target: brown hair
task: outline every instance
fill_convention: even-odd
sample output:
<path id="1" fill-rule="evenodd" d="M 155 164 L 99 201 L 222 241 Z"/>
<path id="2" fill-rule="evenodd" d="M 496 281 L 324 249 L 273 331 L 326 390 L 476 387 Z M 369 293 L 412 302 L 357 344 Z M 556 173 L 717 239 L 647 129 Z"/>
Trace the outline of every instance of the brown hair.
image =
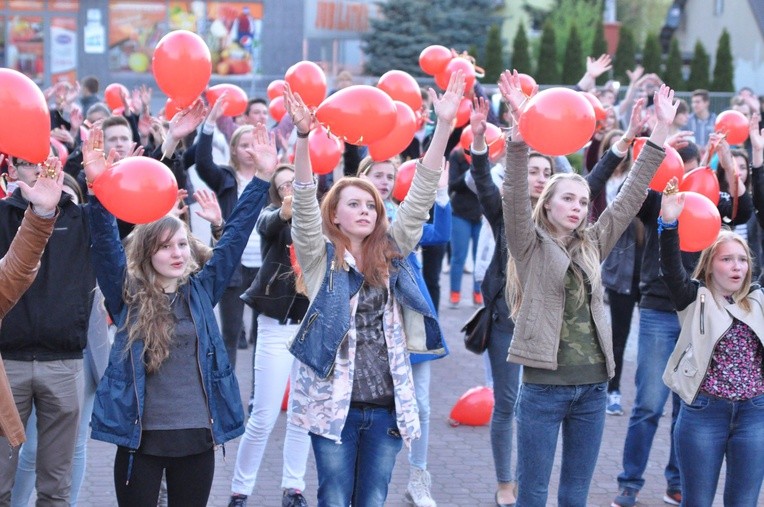
<path id="1" fill-rule="evenodd" d="M 295 170 L 292 164 L 283 163 L 278 165 L 275 169 L 270 181 L 269 192 L 269 198 L 271 205 L 277 207 L 281 207 L 283 203 L 276 184 L 276 176 L 280 173 L 289 169 L 293 174 Z"/>
<path id="2" fill-rule="evenodd" d="M 392 165 L 394 169 L 394 177 L 397 172 L 400 162 L 400 158 L 397 156 L 384 160 L 375 161 L 371 156 L 367 156 L 361 160 L 359 164 L 356 176 L 368 175 L 368 174 L 376 164 L 388 163 Z"/>
<path id="3" fill-rule="evenodd" d="M 335 260 L 339 266 L 346 267 L 344 255 L 351 245 L 348 238 L 334 221 L 342 190 L 352 185 L 370 194 L 373 198 L 377 215 L 374 229 L 362 242 L 361 250 L 362 274 L 369 285 L 380 287 L 385 287 L 390 263 L 393 259 L 402 257 L 388 234 L 388 220 L 383 202 L 377 190 L 371 182 L 355 177 L 343 177 L 336 182 L 325 195 L 321 204 L 321 214 L 324 233 L 335 246 Z"/>
<path id="4" fill-rule="evenodd" d="M 727 229 L 722 229 L 712 245 L 702 251 L 697 265 L 693 274 L 693 278 L 703 282 L 716 300 L 712 284 L 712 264 L 715 256 L 720 246 L 724 243 L 732 241 L 738 242 L 744 249 L 748 262 L 748 268 L 741 288 L 732 295 L 733 300 L 745 311 L 749 312 L 751 308 L 750 302 L 747 298 L 750 288 L 752 277 L 752 269 L 753 263 L 752 254 L 747 243 L 741 236 Z"/>
<path id="5" fill-rule="evenodd" d="M 132 131 L 129 123 L 127 119 L 122 116 L 117 115 L 115 116 L 110 116 L 104 120 L 101 126 L 101 130 L 105 133 L 108 128 L 115 126 L 123 126 L 131 130 L 131 138 L 132 136 Z"/>
<path id="6" fill-rule="evenodd" d="M 142 361 L 149 373 L 157 372 L 169 354 L 175 323 L 169 301 L 159 281 L 151 260 L 164 242 L 182 228 L 190 236 L 187 226 L 179 219 L 169 215 L 148 224 L 137 225 L 130 235 L 126 246 L 127 266 L 127 282 L 124 287 L 123 298 L 128 308 L 128 314 L 125 325 L 128 329 L 127 352 L 135 341 L 143 340 L 144 344 Z M 198 269 L 197 252 L 191 247 L 192 254 L 184 274 L 178 282 L 178 287 L 184 284 L 190 275 Z"/>

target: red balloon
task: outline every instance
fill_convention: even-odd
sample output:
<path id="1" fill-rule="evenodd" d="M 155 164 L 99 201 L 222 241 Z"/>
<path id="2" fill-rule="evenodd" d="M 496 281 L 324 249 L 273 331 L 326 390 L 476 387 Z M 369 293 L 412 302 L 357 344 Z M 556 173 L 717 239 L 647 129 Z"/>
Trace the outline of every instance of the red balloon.
<path id="1" fill-rule="evenodd" d="M 62 166 L 66 164 L 68 157 L 68 150 L 64 144 L 51 136 L 50 140 L 50 144 L 54 151 L 54 156 L 56 156 L 61 160 Z"/>
<path id="2" fill-rule="evenodd" d="M 334 134 L 349 143 L 356 145 L 369 145 L 384 138 L 395 126 L 397 115 L 395 104 L 389 96 L 378 88 L 366 85 L 352 85 L 335 93 L 322 102 L 316 110 L 315 114 L 318 121 Z"/>
<path id="3" fill-rule="evenodd" d="M 162 37 L 155 47 L 152 60 L 153 73 L 158 86 L 165 94 L 174 100 L 178 107 L 184 108 L 192 104 L 206 88 L 210 78 L 212 68 L 210 51 L 202 38 L 195 33 L 185 30 L 175 30 Z"/>
<path id="4" fill-rule="evenodd" d="M 379 88 L 389 95 L 393 100 L 400 101 L 406 104 L 414 111 L 421 109 L 423 101 L 422 100 L 420 87 L 414 78 L 407 73 L 399 70 L 391 70 L 382 75 L 379 80 L 377 86 Z"/>
<path id="5" fill-rule="evenodd" d="M 0 152 L 19 158 L 32 163 L 42 163 L 48 158 L 50 150 L 50 118 L 46 100 L 41 90 L 31 79 L 17 71 L 3 67 L 0 71 L 0 107 L 5 121 L 0 122 Z"/>
<path id="6" fill-rule="evenodd" d="M 223 115 L 233 117 L 241 115 L 246 112 L 248 98 L 243 89 L 235 85 L 226 83 L 224 84 L 219 84 L 209 88 L 206 93 L 206 97 L 210 107 L 214 106 L 220 96 L 226 91 L 226 103 L 223 109 Z"/>
<path id="7" fill-rule="evenodd" d="M 681 184 L 684 176 L 684 164 L 678 152 L 672 147 L 668 145 L 663 145 L 666 155 L 663 161 L 658 168 L 649 185 L 650 189 L 660 192 L 663 192 L 667 183 L 675 176 Z M 642 148 L 647 141 L 647 137 L 639 137 L 634 140 L 632 150 L 632 157 L 635 162 L 637 160 Z"/>
<path id="8" fill-rule="evenodd" d="M 535 150 L 541 153 L 554 156 L 565 155 L 578 151 L 590 140 L 595 130 L 596 122 L 593 107 L 581 94 L 567 88 L 555 87 L 540 92 L 530 99 L 526 109 L 520 117 L 519 122 L 519 129 L 526 143 Z"/>
<path id="9" fill-rule="evenodd" d="M 164 115 L 165 119 L 169 121 L 179 112 L 182 110 L 175 102 L 172 98 L 168 98 L 165 104 Z"/>
<path id="10" fill-rule="evenodd" d="M 688 252 L 698 252 L 710 246 L 716 239 L 721 228 L 721 219 L 717 207 L 706 196 L 693 192 L 685 192 L 685 204 L 682 212 L 678 218 L 678 232 L 680 240 L 680 250 Z"/>
<path id="11" fill-rule="evenodd" d="M 442 72 L 453 57 L 452 51 L 442 45 L 431 45 L 426 48 L 420 53 L 419 60 L 420 68 L 428 75 L 434 76 Z"/>
<path id="12" fill-rule="evenodd" d="M 331 173 L 339 163 L 342 157 L 343 151 L 342 143 L 333 135 L 327 132 L 323 127 L 319 126 L 309 133 L 309 152 L 312 171 L 316 174 L 321 175 Z"/>
<path id="13" fill-rule="evenodd" d="M 703 166 L 692 170 L 685 174 L 679 186 L 679 191 L 688 191 L 695 192 L 709 198 L 714 205 L 718 205 L 720 188 L 718 180 L 713 170 L 707 166 Z"/>
<path id="14" fill-rule="evenodd" d="M 285 75 L 285 82 L 288 83 L 293 93 L 298 93 L 306 105 L 311 108 L 316 107 L 323 101 L 326 96 L 327 88 L 326 77 L 323 70 L 315 63 L 308 61 L 301 61 L 291 66 L 287 71 Z"/>
<path id="15" fill-rule="evenodd" d="M 416 160 L 409 160 L 401 164 L 396 173 L 396 179 L 392 194 L 393 198 L 399 202 L 402 202 L 405 198 L 409 191 L 413 180 L 416 169 Z"/>
<path id="16" fill-rule="evenodd" d="M 281 120 L 286 113 L 286 109 L 283 96 L 279 96 L 271 100 L 268 107 L 269 113 L 272 118 L 277 122 L 281 121 Z"/>
<path id="17" fill-rule="evenodd" d="M 287 382 L 284 394 L 282 399 L 281 410 L 283 411 L 287 411 L 288 407 L 289 396 L 290 388 L 290 383 L 288 379 Z"/>
<path id="18" fill-rule="evenodd" d="M 123 94 L 129 97 L 129 91 L 124 85 L 117 83 L 110 83 L 104 90 L 104 100 L 110 109 L 113 110 L 124 106 L 123 99 Z"/>
<path id="19" fill-rule="evenodd" d="M 495 158 L 504 151 L 505 145 L 505 141 L 500 128 L 498 126 L 488 123 L 485 134 L 485 141 L 489 151 L 489 158 Z M 466 157 L 466 151 L 470 150 L 472 141 L 474 137 L 472 131 L 471 125 L 463 129 L 460 139 L 460 145 L 465 152 Z"/>
<path id="20" fill-rule="evenodd" d="M 118 218 L 130 223 L 139 224 L 152 222 L 166 215 L 177 202 L 178 187 L 175 177 L 168 167 L 156 160 L 148 157 L 138 156 L 126 158 L 114 164 L 111 169 L 101 174 L 93 183 L 93 191 L 105 208 Z"/>
<path id="21" fill-rule="evenodd" d="M 607 112 L 604 108 L 600 100 L 593 94 L 589 92 L 580 92 L 591 104 L 594 109 L 595 119 L 599 121 L 606 119 L 607 115 Z"/>
<path id="22" fill-rule="evenodd" d="M 285 81 L 281 79 L 278 79 L 273 81 L 268 85 L 267 90 L 267 95 L 270 100 L 283 96 L 284 91 L 285 87 Z"/>
<path id="23" fill-rule="evenodd" d="M 518 73 L 519 80 L 520 78 L 521 89 L 526 96 L 530 96 L 533 92 L 533 91 L 537 84 L 534 78 L 527 74 L 522 73 Z"/>
<path id="24" fill-rule="evenodd" d="M 383 161 L 393 157 L 399 154 L 408 147 L 412 140 L 417 129 L 416 117 L 413 111 L 407 104 L 396 100 L 394 102 L 396 109 L 396 121 L 395 125 L 388 135 L 382 139 L 368 146 L 369 153 L 374 161 Z"/>
<path id="25" fill-rule="evenodd" d="M 731 145 L 738 145 L 744 143 L 749 134 L 749 121 L 741 112 L 734 110 L 728 110 L 718 114 L 715 124 L 715 132 L 727 133 L 726 141 Z"/>
<path id="26" fill-rule="evenodd" d="M 494 405 L 494 397 L 493 390 L 488 387 L 483 386 L 472 388 L 466 391 L 457 401 L 451 411 L 449 418 L 451 425 L 454 426 L 461 424 L 473 426 L 482 426 L 487 425 L 490 421 Z"/>
<path id="27" fill-rule="evenodd" d="M 470 117 L 472 109 L 472 102 L 469 98 L 463 97 L 458 108 L 455 120 L 455 125 L 457 128 L 462 127 L 468 124 Z"/>
<path id="28" fill-rule="evenodd" d="M 458 57 L 451 60 L 443 71 L 435 75 L 435 80 L 437 85 L 444 90 L 447 88 L 451 75 L 458 70 L 462 70 L 465 80 L 465 94 L 473 89 L 476 77 L 474 66 L 468 59 Z"/>

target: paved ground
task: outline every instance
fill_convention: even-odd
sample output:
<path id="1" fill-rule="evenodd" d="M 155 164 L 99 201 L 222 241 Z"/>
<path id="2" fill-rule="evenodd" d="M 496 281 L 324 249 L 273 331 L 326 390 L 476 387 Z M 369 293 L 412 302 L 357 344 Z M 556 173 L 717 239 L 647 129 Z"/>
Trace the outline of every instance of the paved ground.
<path id="1" fill-rule="evenodd" d="M 458 330 L 474 308 L 469 304 L 462 303 L 461 307 L 453 310 L 444 305 L 441 310 L 441 322 L 452 351 L 450 356 L 433 364 L 431 437 L 428 464 L 432 475 L 434 497 L 440 506 L 494 506 L 495 477 L 489 441 L 488 427 L 452 427 L 446 422 L 453 404 L 468 388 L 484 384 L 483 360 L 463 348 Z M 609 506 L 617 489 L 615 478 L 620 471 L 623 441 L 628 420 L 626 416 L 607 416 L 605 434 L 589 498 L 589 506 Z M 90 446 L 87 478 L 82 490 L 80 506 L 115 506 L 112 469 L 115 447 L 91 440 Z M 255 493 L 250 499 L 249 506 L 280 506 L 281 447 L 285 426 L 283 412 L 272 435 L 259 475 Z M 664 417 L 658 430 L 646 474 L 646 484 L 639 497 L 641 506 L 663 506 L 662 497 L 665 487 L 663 468 L 667 460 L 669 420 Z M 236 458 L 237 440 L 226 444 L 226 459 L 218 451 L 216 473 L 209 505 L 219 507 L 227 505 L 231 477 Z M 407 454 L 403 451 L 399 456 L 388 498 L 388 506 L 405 506 L 404 493 L 408 478 Z M 633 382 L 635 365 L 636 335 L 633 330 L 627 354 L 623 379 L 623 403 L 628 415 L 634 395 Z M 243 394 L 248 396 L 251 373 L 247 367 L 251 360 L 251 349 L 239 352 L 238 373 Z M 314 461 L 310 456 L 306 496 L 311 506 L 315 506 L 316 480 Z M 560 465 L 557 461 L 550 487 L 549 505 L 556 505 L 556 488 Z M 447 276 L 443 275 L 442 283 L 447 288 Z M 718 495 L 716 504 L 722 505 Z M 442 301 L 446 301 L 445 290 Z"/>

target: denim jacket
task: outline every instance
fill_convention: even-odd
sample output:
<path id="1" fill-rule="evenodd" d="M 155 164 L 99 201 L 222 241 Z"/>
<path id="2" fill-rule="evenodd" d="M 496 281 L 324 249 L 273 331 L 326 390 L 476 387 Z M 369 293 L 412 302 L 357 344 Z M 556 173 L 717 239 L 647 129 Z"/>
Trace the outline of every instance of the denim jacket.
<path id="1" fill-rule="evenodd" d="M 238 383 L 232 370 L 213 310 L 225 290 L 234 271 L 239 264 L 241 255 L 261 210 L 268 201 L 268 183 L 255 177 L 248 185 L 231 214 L 211 259 L 178 290 L 188 304 L 196 328 L 198 343 L 198 363 L 203 382 L 214 442 L 220 444 L 237 437 L 244 432 L 244 415 Z M 105 299 L 107 310 L 118 329 L 105 373 L 97 389 L 91 424 L 92 438 L 132 449 L 140 448 L 145 394 L 146 370 L 141 361 L 143 342 L 137 339 L 128 350 L 126 324 L 128 309 L 122 298 L 127 267 L 125 253 L 119 238 L 114 217 L 94 197 L 91 213 L 92 251 L 97 278 Z"/>
<path id="2" fill-rule="evenodd" d="M 350 405 L 355 364 L 356 337 L 355 332 L 355 314 L 362 277 L 355 267 L 355 260 L 349 252 L 344 253 L 345 267 L 336 266 L 333 247 L 323 237 L 315 184 L 304 188 L 296 186 L 294 190 L 292 235 L 311 305 L 290 347 L 299 360 L 292 378 L 291 405 L 291 420 L 294 424 L 320 436 L 339 442 Z M 389 271 L 388 296 L 383 315 L 383 325 L 394 389 L 397 424 L 402 438 L 407 445 L 421 434 L 408 350 L 437 352 L 443 348 L 440 327 L 418 288 L 411 266 L 405 259 L 421 239 L 422 226 L 434 201 L 439 172 L 426 169 L 419 165 L 410 192 L 398 211 L 397 219 L 391 224 L 389 234 L 404 257 L 394 262 Z"/>

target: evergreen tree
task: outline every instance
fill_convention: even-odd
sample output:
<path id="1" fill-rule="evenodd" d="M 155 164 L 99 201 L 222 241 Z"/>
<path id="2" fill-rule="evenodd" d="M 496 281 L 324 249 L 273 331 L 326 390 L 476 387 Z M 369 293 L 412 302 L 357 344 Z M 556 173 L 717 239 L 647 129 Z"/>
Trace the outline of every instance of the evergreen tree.
<path id="1" fill-rule="evenodd" d="M 488 83 L 493 83 L 497 82 L 501 73 L 505 68 L 505 64 L 503 52 L 503 47 L 499 25 L 493 25 L 489 28 L 484 56 L 482 59 L 482 65 L 485 71 L 485 76 L 482 81 Z"/>
<path id="2" fill-rule="evenodd" d="M 710 85 L 709 70 L 709 56 L 702 43 L 698 40 L 695 45 L 693 57 L 690 66 L 690 73 L 687 84 L 688 90 L 703 89 L 708 89 Z"/>
<path id="3" fill-rule="evenodd" d="M 428 5 L 428 19 L 425 24 L 433 36 L 439 40 L 435 43 L 456 49 L 460 53 L 466 50 L 472 45 L 476 46 L 478 52 L 469 54 L 477 58 L 483 52 L 486 44 L 487 34 L 486 27 L 498 21 L 490 15 L 495 9 L 495 2 L 491 0 L 471 0 L 467 2 L 460 0 L 429 0 Z M 478 66 L 482 63 L 478 61 Z"/>
<path id="4" fill-rule="evenodd" d="M 521 24 L 513 41 L 513 46 L 511 60 L 510 69 L 515 69 L 519 72 L 532 75 L 532 66 L 529 49 L 529 44 L 524 24 Z"/>
<path id="5" fill-rule="evenodd" d="M 666 84 L 675 90 L 686 90 L 687 88 L 682 72 L 683 64 L 682 56 L 680 50 L 678 41 L 676 38 L 672 38 L 670 45 L 668 56 L 666 61 L 665 70 L 662 76 Z"/>
<path id="6" fill-rule="evenodd" d="M 440 43 L 428 28 L 428 20 L 430 16 L 430 4 L 425 0 L 390 0 L 379 4 L 380 16 L 370 20 L 371 30 L 363 38 L 363 49 L 366 55 L 365 72 L 372 75 L 381 75 L 391 69 L 402 70 L 416 76 L 425 76 L 418 64 L 419 53 L 427 46 Z"/>
<path id="7" fill-rule="evenodd" d="M 623 26 L 620 32 L 620 38 L 613 65 L 614 78 L 628 84 L 629 80 L 626 71 L 634 69 L 636 65 L 635 52 L 636 54 L 636 47 L 633 33 L 629 27 Z"/>
<path id="8" fill-rule="evenodd" d="M 551 85 L 560 83 L 560 75 L 557 64 L 556 40 L 555 29 L 551 22 L 547 21 L 543 27 L 536 70 L 535 79 L 539 84 Z"/>
<path id="9" fill-rule="evenodd" d="M 585 58 L 582 51 L 581 42 L 576 25 L 571 25 L 570 31 L 564 57 L 562 71 L 562 84 L 576 84 L 579 80 L 586 70 L 586 65 Z"/>
<path id="10" fill-rule="evenodd" d="M 645 70 L 645 74 L 652 73 L 660 75 L 662 74 L 661 68 L 662 60 L 662 51 L 658 36 L 654 33 L 649 33 L 646 38 L 644 48 L 642 54 L 642 65 Z"/>
<path id="11" fill-rule="evenodd" d="M 733 59 L 730 46 L 730 36 L 726 29 L 724 29 L 719 39 L 716 54 L 716 59 L 713 74 L 713 82 L 711 86 L 711 90 L 716 91 L 733 92 L 734 88 L 733 79 L 734 81 Z"/>
<path id="12" fill-rule="evenodd" d="M 596 28 L 592 44 L 592 48 L 590 54 L 591 57 L 598 58 L 599 56 L 608 52 L 607 42 L 604 37 L 604 27 L 602 22 L 598 22 Z M 596 79 L 596 85 L 603 85 L 608 79 L 608 73 L 604 73 Z"/>

